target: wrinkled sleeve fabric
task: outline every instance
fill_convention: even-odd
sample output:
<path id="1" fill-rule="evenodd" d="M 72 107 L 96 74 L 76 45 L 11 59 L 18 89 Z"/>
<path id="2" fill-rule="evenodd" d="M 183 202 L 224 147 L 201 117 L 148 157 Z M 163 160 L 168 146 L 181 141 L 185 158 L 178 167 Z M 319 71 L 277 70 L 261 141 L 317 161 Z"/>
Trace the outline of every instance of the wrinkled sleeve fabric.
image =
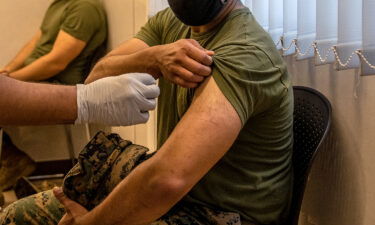
<path id="1" fill-rule="evenodd" d="M 88 42 L 99 28 L 101 23 L 102 23 L 100 14 L 98 10 L 94 4 L 87 2 L 81 2 L 77 1 L 67 7 L 64 13 L 64 20 L 60 29 L 67 33 L 76 38 L 85 42 Z"/>
<path id="2" fill-rule="evenodd" d="M 249 118 L 266 110 L 277 101 L 277 93 L 280 93 L 280 88 L 284 88 L 280 82 L 281 73 L 279 68 L 275 67 L 267 55 L 260 49 L 255 46 L 249 46 L 233 45 L 235 46 L 220 48 L 222 49 L 215 50 L 216 54 L 214 57 L 213 76 L 218 86 L 231 104 L 237 112 L 244 127 Z"/>

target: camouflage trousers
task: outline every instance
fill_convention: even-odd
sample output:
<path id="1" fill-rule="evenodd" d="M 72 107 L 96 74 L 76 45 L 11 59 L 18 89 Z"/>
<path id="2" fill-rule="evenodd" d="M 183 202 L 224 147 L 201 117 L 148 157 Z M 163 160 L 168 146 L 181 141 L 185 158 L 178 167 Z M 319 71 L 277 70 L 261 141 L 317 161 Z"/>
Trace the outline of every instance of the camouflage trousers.
<path id="1" fill-rule="evenodd" d="M 132 144 L 130 141 L 123 140 L 116 134 L 108 134 L 103 132 L 99 132 L 82 151 L 79 156 L 78 162 L 65 177 L 63 185 L 64 193 L 70 198 L 90 210 L 102 202 L 119 182 L 125 178 L 134 168 L 152 156 L 154 154 L 148 154 L 148 149 L 142 146 Z M 19 200 L 5 208 L 0 214 L 0 225 L 24 225 L 28 224 L 37 225 L 56 225 L 65 213 L 65 209 L 58 201 L 50 190 Z M 225 212 L 189 202 L 181 201 L 174 206 L 170 211 L 151 225 L 204 225 L 208 224 L 213 225 L 241 225 L 239 213 Z"/>

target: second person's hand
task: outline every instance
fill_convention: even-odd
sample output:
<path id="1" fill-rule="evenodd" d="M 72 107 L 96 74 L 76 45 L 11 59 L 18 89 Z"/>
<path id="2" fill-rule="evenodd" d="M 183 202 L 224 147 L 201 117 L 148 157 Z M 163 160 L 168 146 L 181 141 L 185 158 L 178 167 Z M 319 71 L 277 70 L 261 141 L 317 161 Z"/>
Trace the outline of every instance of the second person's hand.
<path id="1" fill-rule="evenodd" d="M 125 126 L 148 122 L 149 116 L 149 111 L 155 109 L 156 105 L 156 98 L 159 96 L 160 92 L 155 80 L 150 74 L 132 73 L 130 74 L 126 74 L 115 77 L 109 77 L 101 79 L 87 85 L 77 85 L 77 95 L 78 117 L 75 123 L 77 124 L 88 123 L 94 123 L 115 126 Z"/>
<path id="2" fill-rule="evenodd" d="M 4 69 L 0 69 L 0 75 L 2 75 L 9 76 L 9 72 L 8 71 Z"/>

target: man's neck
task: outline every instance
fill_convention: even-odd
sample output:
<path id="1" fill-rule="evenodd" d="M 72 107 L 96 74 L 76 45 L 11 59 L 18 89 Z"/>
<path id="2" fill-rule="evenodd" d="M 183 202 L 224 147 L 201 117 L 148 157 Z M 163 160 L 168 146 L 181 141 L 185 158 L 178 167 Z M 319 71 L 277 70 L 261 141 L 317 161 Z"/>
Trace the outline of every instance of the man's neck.
<path id="1" fill-rule="evenodd" d="M 237 9 L 244 8 L 244 6 L 240 0 L 229 0 L 229 1 L 225 7 L 220 13 L 213 21 L 208 24 L 200 26 L 191 26 L 193 32 L 196 33 L 204 33 L 211 30 L 217 26 L 219 24 L 233 11 Z"/>

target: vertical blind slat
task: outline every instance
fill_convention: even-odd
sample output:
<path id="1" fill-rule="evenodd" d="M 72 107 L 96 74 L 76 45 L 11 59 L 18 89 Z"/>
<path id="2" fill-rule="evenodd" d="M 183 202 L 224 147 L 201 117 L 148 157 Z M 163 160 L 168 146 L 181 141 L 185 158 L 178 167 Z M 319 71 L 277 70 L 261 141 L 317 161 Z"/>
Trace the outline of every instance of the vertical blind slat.
<path id="1" fill-rule="evenodd" d="M 364 0 L 363 5 L 363 47 L 362 45 L 363 50 L 363 54 L 372 65 L 375 65 L 375 0 Z M 375 69 L 370 67 L 367 63 L 368 62 L 364 61 L 361 57 L 361 67 L 362 75 L 371 75 L 375 74 Z"/>
<path id="2" fill-rule="evenodd" d="M 242 3 L 251 10 L 253 9 L 252 5 L 254 0 L 242 0 Z"/>
<path id="3" fill-rule="evenodd" d="M 271 36 L 275 43 L 276 44 L 278 44 L 280 39 L 283 34 L 283 0 L 269 0 L 269 32 Z M 276 46 L 280 49 L 281 45 Z"/>
<path id="4" fill-rule="evenodd" d="M 158 12 L 168 7 L 168 0 L 149 0 L 149 17 L 151 17 L 153 16 Z"/>
<path id="5" fill-rule="evenodd" d="M 297 43 L 299 48 L 301 52 L 296 58 L 301 59 L 309 58 L 314 56 L 314 52 L 311 46 L 314 41 L 316 37 L 316 0 L 298 0 L 298 21 L 297 19 L 298 28 Z"/>
<path id="6" fill-rule="evenodd" d="M 267 31 L 269 30 L 269 0 L 253 0 L 252 4 L 253 8 L 253 14 L 261 26 Z"/>
<path id="7" fill-rule="evenodd" d="M 338 64 L 338 70 L 346 69 L 355 68 L 359 67 L 359 59 L 356 55 L 352 55 L 353 52 L 361 47 L 362 37 L 362 0 L 355 0 L 357 1 L 349 0 L 338 0 L 338 39 L 337 52 L 343 64 L 349 63 L 345 67 Z M 352 60 L 348 62 L 351 56 Z"/>
<path id="8" fill-rule="evenodd" d="M 364 0 L 363 5 L 363 46 L 364 48 L 371 47 L 375 47 L 375 0 Z"/>
<path id="9" fill-rule="evenodd" d="M 283 13 L 284 17 L 283 22 L 284 31 L 283 38 L 284 46 L 285 48 L 289 48 L 288 50 L 284 51 L 284 55 L 290 55 L 295 53 L 295 46 L 291 45 L 293 40 L 296 39 L 297 35 L 297 0 L 284 0 L 283 9 Z"/>
<path id="10" fill-rule="evenodd" d="M 317 29 L 316 43 L 318 51 L 322 58 L 319 57 L 319 55 L 316 55 L 316 65 L 331 63 L 335 62 L 335 59 L 333 51 L 332 52 L 331 47 L 337 44 L 338 22 L 338 0 L 317 0 L 317 12 L 316 16 L 317 22 L 316 21 L 317 26 L 316 31 Z"/>

